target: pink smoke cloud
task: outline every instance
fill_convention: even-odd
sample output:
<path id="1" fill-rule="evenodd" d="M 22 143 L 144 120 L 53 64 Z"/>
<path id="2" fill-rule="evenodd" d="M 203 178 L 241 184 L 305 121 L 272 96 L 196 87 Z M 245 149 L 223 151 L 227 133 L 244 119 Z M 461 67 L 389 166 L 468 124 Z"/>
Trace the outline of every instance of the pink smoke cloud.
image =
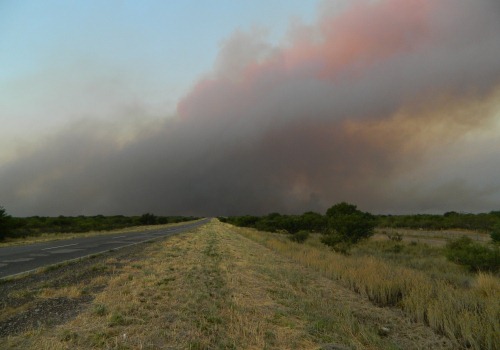
<path id="1" fill-rule="evenodd" d="M 90 207 L 93 212 L 134 213 L 148 211 L 173 214 L 218 215 L 251 213 L 321 211 L 339 200 L 351 201 L 373 212 L 491 210 L 500 205 L 499 156 L 489 149 L 499 141 L 493 141 L 486 131 L 499 132 L 500 70 L 500 11 L 496 0 L 379 0 L 351 1 L 343 11 L 327 11 L 312 25 L 299 25 L 284 44 L 274 46 L 266 42 L 261 31 L 237 32 L 225 41 L 212 71 L 201 78 L 177 105 L 178 118 L 158 123 L 117 148 L 108 135 L 100 139 L 92 133 L 92 128 L 72 132 L 65 129 L 46 146 L 1 170 L 0 196 L 14 203 L 21 203 L 19 192 L 31 201 L 30 208 L 41 213 L 48 203 L 62 203 L 57 214 L 70 208 L 77 214 Z M 106 154 L 88 156 L 85 150 L 108 149 Z M 473 170 L 466 171 L 461 159 L 475 164 Z M 71 159 L 74 166 L 69 168 L 61 159 Z M 470 143 L 470 135 L 479 135 L 475 143 Z M 71 147 L 75 134 L 80 145 Z M 468 157 L 458 151 L 471 148 Z"/>

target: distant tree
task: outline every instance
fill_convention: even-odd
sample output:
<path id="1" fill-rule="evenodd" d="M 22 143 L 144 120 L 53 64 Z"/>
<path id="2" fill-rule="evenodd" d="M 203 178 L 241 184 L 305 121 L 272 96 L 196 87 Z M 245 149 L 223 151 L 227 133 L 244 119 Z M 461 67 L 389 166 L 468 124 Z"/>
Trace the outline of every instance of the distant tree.
<path id="1" fill-rule="evenodd" d="M 350 204 L 346 202 L 341 202 L 331 207 L 326 211 L 326 215 L 328 218 L 332 218 L 346 216 L 358 213 L 359 212 L 361 211 L 358 210 L 356 205 Z"/>
<path id="2" fill-rule="evenodd" d="M 254 227 L 257 222 L 259 221 L 259 217 L 258 216 L 244 215 L 246 216 L 241 216 L 232 218 L 230 222 L 235 225 L 241 227 Z"/>
<path id="3" fill-rule="evenodd" d="M 490 234 L 491 238 L 493 242 L 500 243 L 500 222 L 493 227 L 493 228 Z"/>
<path id="4" fill-rule="evenodd" d="M 316 232 L 323 232 L 327 225 L 327 221 L 326 217 L 318 213 L 313 212 L 309 211 L 310 212 L 306 212 L 300 216 L 300 229 L 305 230 Z"/>
<path id="5" fill-rule="evenodd" d="M 306 241 L 308 239 L 309 235 L 309 231 L 304 230 L 300 230 L 302 231 L 299 231 L 290 235 L 289 238 L 291 240 L 298 243 L 302 243 Z"/>
<path id="6" fill-rule="evenodd" d="M 161 216 L 157 218 L 157 224 L 163 225 L 164 224 L 168 224 L 169 222 L 169 218 L 167 217 Z"/>
<path id="7" fill-rule="evenodd" d="M 145 213 L 140 217 L 139 222 L 144 225 L 153 225 L 157 224 L 157 217 L 153 214 L 149 213 Z"/>
<path id="8" fill-rule="evenodd" d="M 342 253 L 347 253 L 352 245 L 358 243 L 360 240 L 365 239 L 373 235 L 376 224 L 376 219 L 372 214 L 358 210 L 356 206 L 345 202 L 342 202 L 333 206 L 327 210 L 326 214 L 328 222 L 326 230 L 321 240 L 325 244 L 331 246 L 333 249 Z"/>
<path id="9" fill-rule="evenodd" d="M 260 218 L 256 221 L 254 227 L 260 231 L 275 232 L 279 230 L 285 230 L 287 229 L 283 226 L 287 226 L 287 216 L 282 215 L 278 213 L 274 212 Z"/>
<path id="10" fill-rule="evenodd" d="M 8 234 L 12 224 L 12 218 L 11 216 L 7 214 L 6 210 L 2 207 L 0 205 L 0 240 L 3 240 Z"/>
<path id="11" fill-rule="evenodd" d="M 451 261 L 468 267 L 472 271 L 492 271 L 494 272 L 498 270 L 500 266 L 500 248 L 498 245 L 492 244 L 485 245 L 474 241 L 470 238 L 465 236 L 464 237 L 448 242 L 445 251 L 446 257 Z"/>

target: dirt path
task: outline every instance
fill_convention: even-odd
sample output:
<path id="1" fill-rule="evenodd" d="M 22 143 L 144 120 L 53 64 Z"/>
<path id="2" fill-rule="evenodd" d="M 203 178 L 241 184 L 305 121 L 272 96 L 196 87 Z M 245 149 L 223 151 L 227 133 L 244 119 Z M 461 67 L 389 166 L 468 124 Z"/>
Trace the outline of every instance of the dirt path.
<path id="1" fill-rule="evenodd" d="M 447 341 L 424 326 L 408 322 L 398 310 L 376 307 L 362 297 L 340 286 L 336 283 L 238 234 L 229 226 L 215 221 L 190 233 L 179 235 L 121 257 L 111 257 L 99 264 L 108 268 L 101 274 L 95 273 L 85 281 L 85 286 L 97 286 L 82 295 L 76 286 L 52 286 L 38 292 L 32 301 L 35 305 L 39 297 L 48 300 L 64 297 L 70 300 L 86 297 L 74 313 L 60 324 L 31 325 L 21 332 L 0 340 L 8 348 L 57 349 L 81 348 L 152 349 L 443 349 L 450 348 Z M 7 293 L 23 293 L 19 284 L 17 289 Z"/>

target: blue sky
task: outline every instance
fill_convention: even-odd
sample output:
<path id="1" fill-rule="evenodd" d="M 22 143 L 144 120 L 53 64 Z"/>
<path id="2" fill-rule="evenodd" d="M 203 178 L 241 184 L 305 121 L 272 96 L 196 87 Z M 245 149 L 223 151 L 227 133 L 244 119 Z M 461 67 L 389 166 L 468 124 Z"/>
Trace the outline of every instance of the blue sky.
<path id="1" fill-rule="evenodd" d="M 221 43 L 237 30 L 250 30 L 255 27 L 268 31 L 268 41 L 278 43 L 285 37 L 291 20 L 299 18 L 306 23 L 312 21 L 317 11 L 317 3 L 313 1 L 290 0 L 270 1 L 234 1 L 228 0 L 206 1 L 101 1 L 97 0 L 83 1 L 17 1 L 2 0 L 0 5 L 0 116 L 3 126 L 0 132 L 0 161 L 13 153 L 8 146 L 22 140 L 32 140 L 72 120 L 82 118 L 112 118 L 121 113 L 120 108 L 128 103 L 142 104 L 158 117 L 174 113 L 177 100 L 183 96 L 201 75 L 210 72 Z"/>
<path id="2" fill-rule="evenodd" d="M 316 11 L 315 2 L 290 1 L 259 2 L 255 1 L 79 1 L 3 1 L 0 8 L 2 55 L 2 66 L 8 68 L 2 71 L 2 78 L 17 78 L 21 75 L 29 74 L 49 66 L 55 66 L 80 59 L 88 59 L 130 67 L 134 62 L 147 60 L 155 69 L 173 64 L 185 77 L 190 71 L 193 77 L 209 67 L 217 51 L 219 42 L 238 28 L 247 29 L 252 26 L 260 26 L 269 30 L 272 38 L 281 38 L 288 27 L 290 18 L 295 17 L 311 20 Z"/>

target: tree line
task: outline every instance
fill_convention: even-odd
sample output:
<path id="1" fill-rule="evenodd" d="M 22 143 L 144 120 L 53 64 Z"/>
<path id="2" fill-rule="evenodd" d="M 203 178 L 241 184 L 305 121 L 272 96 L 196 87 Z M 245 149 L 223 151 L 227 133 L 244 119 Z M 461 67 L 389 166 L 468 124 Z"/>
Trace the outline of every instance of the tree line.
<path id="1" fill-rule="evenodd" d="M 88 216 L 66 216 L 48 217 L 44 216 L 20 217 L 13 217 L 7 213 L 3 207 L 0 207 L 0 240 L 9 237 L 15 238 L 20 237 L 35 236 L 44 233 L 62 233 L 69 232 L 80 233 L 92 231 L 103 231 L 145 225 L 156 225 L 183 222 L 198 219 L 197 217 L 191 216 L 158 216 L 148 213 L 138 216 L 126 216 L 122 215 L 106 216 L 102 215 Z"/>
<path id="2" fill-rule="evenodd" d="M 500 211 L 493 211 L 486 213 L 472 214 L 468 213 L 448 212 L 442 215 L 421 214 L 409 215 L 371 215 L 376 227 L 385 228 L 401 228 L 431 230 L 462 229 L 481 231 L 488 233 L 494 231 L 500 227 Z M 300 215 L 285 215 L 278 213 L 273 213 L 262 216 L 254 216 L 250 215 L 226 217 L 219 217 L 221 221 L 228 222 L 237 226 L 257 228 L 256 229 L 264 231 L 273 232 L 285 231 L 292 234 L 302 230 L 307 230 L 313 232 L 323 232 L 329 227 L 329 216 L 328 212 L 324 215 L 310 211 Z"/>
<path id="3" fill-rule="evenodd" d="M 492 211 L 488 213 L 470 214 L 472 213 L 459 213 L 454 211 L 450 211 L 440 215 L 421 214 L 415 215 L 377 215 L 378 227 L 406 228 L 432 230 L 457 229 L 463 229 L 487 232 L 491 231 L 500 224 L 500 211 Z"/>
<path id="4" fill-rule="evenodd" d="M 377 222 L 376 217 L 370 213 L 359 210 L 356 205 L 350 204 L 345 202 L 341 202 L 329 208 L 324 215 L 313 212 L 307 212 L 301 215 L 283 215 L 275 212 L 265 216 L 248 216 L 223 217 L 218 219 L 222 221 L 230 223 L 237 226 L 250 227 L 263 231 L 274 232 L 282 232 L 291 234 L 290 239 L 301 243 L 307 239 L 309 232 L 317 232 L 323 234 L 321 241 L 325 244 L 330 246 L 338 252 L 347 253 L 352 245 L 360 241 L 373 235 Z"/>
<path id="5" fill-rule="evenodd" d="M 476 271 L 498 271 L 500 263 L 500 211 L 478 214 L 464 214 L 453 212 L 449 212 L 442 215 L 401 215 L 397 216 L 387 215 L 374 215 L 361 211 L 353 204 L 343 202 L 334 205 L 328 209 L 324 215 L 313 212 L 307 212 L 301 215 L 282 215 L 278 213 L 273 213 L 263 216 L 243 216 L 223 217 L 219 219 L 237 226 L 254 228 L 261 231 L 278 232 L 290 234 L 290 239 L 296 242 L 301 243 L 305 241 L 311 232 L 321 233 L 321 242 L 331 247 L 336 251 L 344 254 L 348 254 L 352 246 L 362 240 L 372 236 L 376 227 L 384 228 L 388 227 L 432 230 L 453 229 L 464 229 L 479 230 L 487 232 L 491 235 L 492 242 L 486 245 L 476 242 L 465 236 L 459 239 L 448 242 L 444 253 L 448 259 Z"/>

